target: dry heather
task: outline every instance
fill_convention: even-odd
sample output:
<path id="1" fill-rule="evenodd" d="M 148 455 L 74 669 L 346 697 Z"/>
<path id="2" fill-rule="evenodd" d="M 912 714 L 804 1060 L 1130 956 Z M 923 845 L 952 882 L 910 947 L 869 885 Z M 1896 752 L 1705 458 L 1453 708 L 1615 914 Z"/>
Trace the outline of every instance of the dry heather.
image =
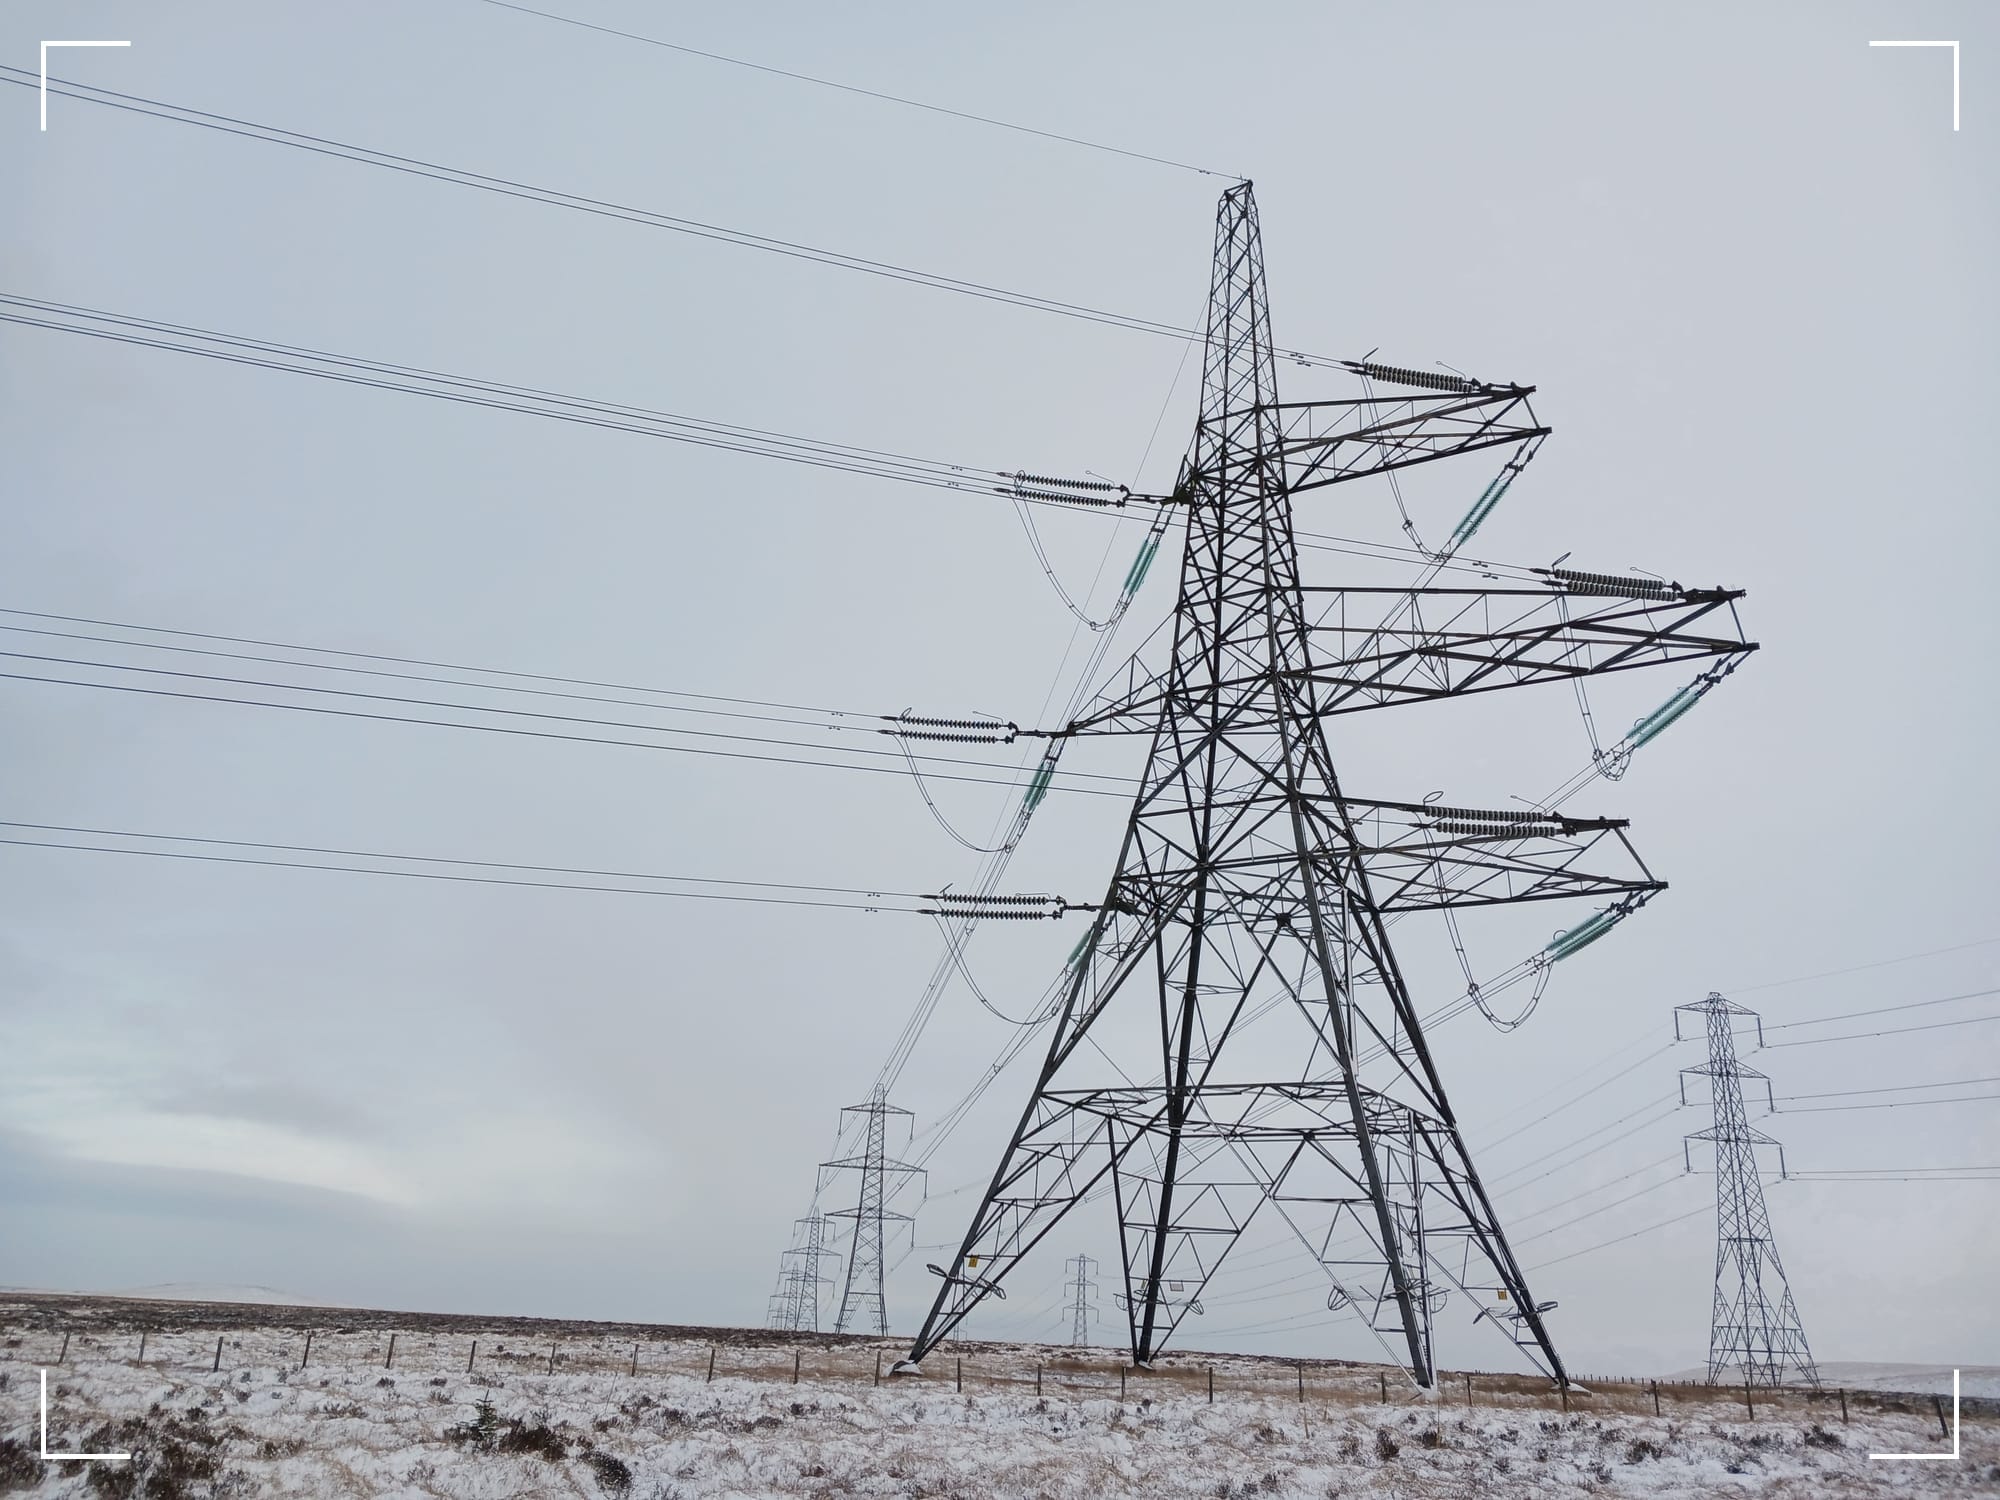
<path id="1" fill-rule="evenodd" d="M 1258 1391 L 1250 1362 L 1225 1364 L 1211 1404 L 1205 1364 L 1135 1378 L 1128 1400 L 1117 1399 L 1116 1373 L 1020 1349 L 1049 1387 L 1037 1397 L 1020 1370 L 956 1391 L 956 1353 L 936 1357 L 924 1377 L 872 1383 L 873 1346 L 741 1345 L 741 1357 L 707 1378 L 708 1343 L 669 1338 L 620 1353 L 605 1341 L 525 1348 L 518 1335 L 433 1346 L 412 1330 L 391 1354 L 385 1331 L 329 1328 L 305 1364 L 300 1328 L 242 1322 L 205 1340 L 152 1334 L 142 1364 L 133 1338 L 101 1327 L 50 1346 L 44 1327 L 0 1339 L 0 1494 L 205 1500 L 230 1496 L 373 1500 L 578 1496 L 679 1500 L 713 1497 L 1017 1497 L 1021 1500 L 1252 1500 L 1496 1500 L 1628 1495 L 1693 1500 L 1717 1496 L 1852 1497 L 2000 1492 L 1999 1422 L 1983 1408 L 1965 1424 L 1962 1463 L 1871 1463 L 1869 1451 L 1925 1451 L 1941 1446 L 1930 1404 L 1856 1406 L 1847 1425 L 1831 1402 L 1762 1408 L 1754 1422 L 1726 1401 L 1668 1402 L 1661 1417 L 1628 1409 L 1555 1411 L 1495 1379 L 1491 1405 L 1381 1400 L 1374 1371 L 1324 1369 L 1309 1377 L 1306 1401 L 1268 1377 Z M 129 1464 L 44 1465 L 35 1428 L 38 1367 L 50 1369 L 50 1449 L 132 1452 Z"/>

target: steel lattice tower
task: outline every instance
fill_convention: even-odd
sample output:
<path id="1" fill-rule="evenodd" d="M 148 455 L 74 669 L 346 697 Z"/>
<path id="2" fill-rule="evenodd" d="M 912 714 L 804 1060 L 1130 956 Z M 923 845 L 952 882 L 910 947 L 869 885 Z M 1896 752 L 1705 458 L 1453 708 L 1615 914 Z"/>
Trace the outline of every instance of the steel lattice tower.
<path id="1" fill-rule="evenodd" d="M 1734 623 L 1735 592 L 1548 568 L 1531 588 L 1417 588 L 1309 589 L 1300 582 L 1293 497 L 1347 480 L 1505 445 L 1515 453 L 1445 549 L 1470 534 L 1546 434 L 1528 404 L 1531 388 L 1356 362 L 1347 370 L 1419 393 L 1295 404 L 1279 402 L 1256 206 L 1245 182 L 1219 205 L 1197 433 L 1171 497 L 1187 518 L 1171 660 L 1158 674 L 1137 665 L 1061 734 L 1144 733 L 1151 747 L 1108 893 L 1066 976 L 1041 1074 L 902 1370 L 914 1369 L 1078 1203 L 1108 1187 L 1120 1227 L 1123 1292 L 1133 1358 L 1145 1364 L 1162 1348 L 1261 1204 L 1275 1203 L 1333 1282 L 1329 1299 L 1400 1342 L 1417 1383 L 1433 1384 L 1432 1319 L 1456 1289 L 1558 1381 L 1567 1380 L 1555 1348 L 1462 1139 L 1387 929 L 1404 912 L 1592 894 L 1612 903 L 1550 945 L 1540 963 L 1576 951 L 1661 887 L 1643 868 L 1616 876 L 1583 871 L 1577 856 L 1601 842 L 1630 853 L 1618 821 L 1358 799 L 1336 777 L 1324 727 L 1329 716 L 1670 662 L 1705 661 L 1712 670 L 1689 702 L 1752 649 Z M 1277 1081 L 1225 1050 L 1246 1019 L 1272 1009 L 1290 1018 L 1299 1051 Z M 1710 616 L 1727 631 L 1695 631 Z"/>
<path id="2" fill-rule="evenodd" d="M 1735 1017 L 1754 1020 L 1761 1046 L 1761 1022 L 1756 1013 L 1712 992 L 1705 1001 L 1676 1008 L 1676 1039 L 1681 1011 L 1704 1018 L 1709 1058 L 1705 1065 L 1683 1069 L 1682 1096 L 1686 1103 L 1685 1076 L 1693 1074 L 1710 1080 L 1714 1125 L 1685 1139 L 1715 1144 L 1718 1237 L 1708 1380 L 1718 1384 L 1727 1371 L 1731 1382 L 1780 1388 L 1793 1373 L 1816 1389 L 1820 1382 L 1774 1242 L 1755 1154 L 1757 1145 L 1778 1147 L 1781 1178 L 1784 1174 L 1783 1146 L 1748 1123 L 1741 1080 L 1748 1078 L 1762 1083 L 1770 1103 L 1769 1078 L 1737 1061 L 1734 1043 Z"/>
<path id="3" fill-rule="evenodd" d="M 794 1246 L 783 1254 L 778 1285 L 768 1302 L 767 1326 L 775 1330 L 817 1332 L 819 1325 L 820 1288 L 829 1281 L 820 1271 L 822 1261 L 833 1258 L 826 1248 L 826 1217 L 816 1212 L 796 1222 Z"/>
<path id="4" fill-rule="evenodd" d="M 835 1332 L 864 1331 L 879 1335 L 887 1333 L 886 1303 L 883 1295 L 885 1222 L 908 1222 L 911 1216 L 887 1209 L 890 1188 L 922 1173 L 924 1169 L 887 1158 L 887 1119 L 892 1115 L 908 1118 L 911 1112 L 888 1104 L 880 1090 L 866 1104 L 848 1107 L 842 1113 L 862 1116 L 865 1124 L 862 1154 L 820 1164 L 822 1171 L 853 1170 L 860 1174 L 860 1187 L 856 1208 L 833 1211 L 828 1217 L 853 1219 L 853 1229 Z"/>
<path id="5" fill-rule="evenodd" d="M 1090 1271 L 1098 1262 L 1086 1255 L 1080 1255 L 1066 1262 L 1066 1268 L 1073 1268 L 1073 1277 L 1065 1286 L 1073 1295 L 1069 1311 L 1071 1315 L 1071 1345 L 1077 1347 L 1087 1346 L 1089 1342 L 1089 1322 L 1097 1313 L 1089 1299 L 1096 1286 L 1090 1277 Z"/>

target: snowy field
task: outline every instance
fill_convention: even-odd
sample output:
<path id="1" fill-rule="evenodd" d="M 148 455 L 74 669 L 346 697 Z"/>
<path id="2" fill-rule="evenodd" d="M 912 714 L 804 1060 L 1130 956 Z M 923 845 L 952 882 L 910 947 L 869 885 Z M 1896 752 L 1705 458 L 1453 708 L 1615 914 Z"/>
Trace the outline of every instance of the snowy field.
<path id="1" fill-rule="evenodd" d="M 1962 1463 L 1870 1463 L 1869 1451 L 1932 1452 L 1944 1444 L 1930 1402 L 1854 1398 L 1846 1424 L 1831 1400 L 1766 1402 L 1752 1420 L 1737 1398 L 1670 1393 L 1655 1418 L 1646 1392 L 1575 1398 L 1567 1415 L 1532 1383 L 1476 1376 L 1469 1407 L 1456 1375 L 1430 1403 L 1388 1386 L 1381 1371 L 1190 1355 L 1154 1374 L 1132 1373 L 1122 1401 L 1114 1355 L 1071 1361 L 1068 1350 L 978 1344 L 934 1354 L 921 1377 L 873 1381 L 877 1344 L 653 1330 L 650 1338 L 583 1325 L 488 1324 L 336 1310 L 237 1308 L 224 1326 L 196 1327 L 187 1309 L 164 1306 L 153 1325 L 109 1315 L 100 1301 L 89 1319 L 0 1306 L 0 1495 L 200 1497 L 682 1497 L 845 1496 L 1076 1497 L 1375 1497 L 1434 1500 L 1600 1495 L 1849 1497 L 2000 1490 L 2000 1422 L 1983 1406 L 1965 1420 Z M 131 1451 L 130 1464 L 45 1464 L 38 1456 L 39 1369 L 49 1370 L 49 1451 Z"/>

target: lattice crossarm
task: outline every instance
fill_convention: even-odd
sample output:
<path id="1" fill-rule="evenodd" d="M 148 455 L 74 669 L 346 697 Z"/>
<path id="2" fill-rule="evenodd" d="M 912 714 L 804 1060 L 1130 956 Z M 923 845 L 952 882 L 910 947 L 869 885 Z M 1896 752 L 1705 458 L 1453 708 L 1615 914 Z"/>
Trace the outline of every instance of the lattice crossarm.
<path id="1" fill-rule="evenodd" d="M 1627 840 L 1621 820 L 1585 820 L 1530 812 L 1376 803 L 1357 824 L 1366 841 L 1356 851 L 1367 870 L 1377 910 L 1385 914 L 1580 897 L 1614 898 L 1633 893 L 1653 894 L 1666 886 L 1652 877 Z M 1604 868 L 1584 868 L 1585 856 Z M 1350 801 L 1350 811 L 1364 811 Z"/>
<path id="2" fill-rule="evenodd" d="M 1684 589 L 1671 599 L 1609 599 L 1591 610 L 1574 612 L 1568 595 L 1521 590 L 1437 590 L 1384 591 L 1458 606 L 1447 625 L 1430 629 L 1414 622 L 1390 627 L 1327 623 L 1310 628 L 1320 660 L 1299 674 L 1310 681 L 1319 714 L 1329 715 L 1552 682 L 1565 682 L 1645 667 L 1740 656 L 1758 648 L 1744 639 L 1729 606 L 1741 591 Z M 1694 627 L 1719 612 L 1731 627 L 1729 634 L 1712 634 Z M 1487 625 L 1495 608 L 1507 611 L 1505 623 Z M 1480 605 L 1476 619 L 1467 604 Z"/>
<path id="3" fill-rule="evenodd" d="M 1528 398 L 1532 387 L 1484 387 L 1473 391 L 1434 396 L 1281 404 L 1277 409 L 1285 433 L 1279 448 L 1288 463 L 1287 491 L 1293 495 L 1345 481 L 1547 435 L 1550 430 L 1536 422 Z"/>

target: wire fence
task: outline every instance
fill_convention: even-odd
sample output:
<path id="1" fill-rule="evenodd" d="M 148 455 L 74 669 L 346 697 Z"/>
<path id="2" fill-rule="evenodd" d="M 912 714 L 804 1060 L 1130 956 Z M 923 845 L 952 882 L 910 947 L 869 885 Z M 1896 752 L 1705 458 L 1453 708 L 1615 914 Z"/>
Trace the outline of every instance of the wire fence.
<path id="1" fill-rule="evenodd" d="M 330 1373 L 501 1387 L 520 1377 L 592 1376 L 852 1387 L 903 1383 L 892 1371 L 905 1349 L 903 1343 L 795 1335 L 760 1341 L 735 1330 L 727 1340 L 621 1338 L 614 1335 L 523 1336 L 519 1331 L 478 1334 L 421 1329 L 269 1326 L 261 1328 L 27 1328 L 0 1334 L 0 1364 L 101 1371 L 107 1366 L 186 1376 L 276 1368 L 290 1378 Z M 948 1383 L 955 1394 L 1153 1402 L 1254 1398 L 1337 1408 L 1409 1403 L 1417 1394 L 1402 1371 L 1379 1366 L 1186 1352 L 1164 1355 L 1150 1367 L 1136 1367 L 1112 1350 L 965 1343 L 936 1350 L 923 1366 L 922 1387 L 933 1391 Z M 1771 1389 L 1626 1377 L 1578 1376 L 1566 1390 L 1539 1376 L 1448 1371 L 1431 1399 L 1439 1408 L 1567 1415 L 1635 1415 L 1687 1420 L 1828 1424 L 1874 1413 L 1932 1414 L 1947 1436 L 1948 1403 L 1937 1394 L 1828 1387 Z M 1959 1402 L 1963 1418 L 2000 1418 L 2000 1400 L 1972 1397 Z"/>

